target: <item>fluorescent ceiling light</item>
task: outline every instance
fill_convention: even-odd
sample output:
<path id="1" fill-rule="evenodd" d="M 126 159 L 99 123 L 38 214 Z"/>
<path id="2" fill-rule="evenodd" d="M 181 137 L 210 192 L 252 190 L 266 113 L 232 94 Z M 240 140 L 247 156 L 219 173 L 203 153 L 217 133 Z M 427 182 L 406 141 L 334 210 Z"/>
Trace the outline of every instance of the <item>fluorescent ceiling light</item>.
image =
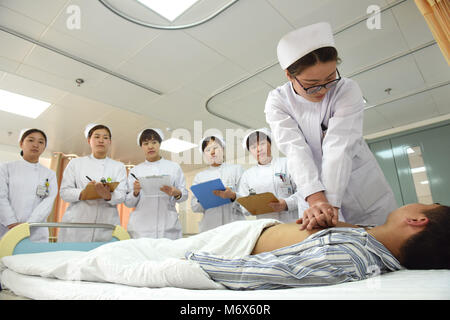
<path id="1" fill-rule="evenodd" d="M 172 22 L 190 7 L 199 0 L 136 0 L 150 9 L 154 11 L 168 20 Z"/>
<path id="2" fill-rule="evenodd" d="M 174 153 L 178 153 L 197 147 L 197 145 L 189 142 L 184 141 L 179 139 L 178 139 L 173 138 L 166 140 L 161 143 L 161 147 L 160 149 Z"/>
<path id="3" fill-rule="evenodd" d="M 420 182 L 422 185 L 429 184 L 429 181 L 427 180 L 422 181 Z"/>
<path id="4" fill-rule="evenodd" d="M 407 154 L 411 154 L 416 152 L 411 148 L 407 148 Z"/>
<path id="5" fill-rule="evenodd" d="M 0 110 L 8 112 L 35 119 L 51 105 L 51 103 L 46 102 L 32 98 L 0 89 Z"/>

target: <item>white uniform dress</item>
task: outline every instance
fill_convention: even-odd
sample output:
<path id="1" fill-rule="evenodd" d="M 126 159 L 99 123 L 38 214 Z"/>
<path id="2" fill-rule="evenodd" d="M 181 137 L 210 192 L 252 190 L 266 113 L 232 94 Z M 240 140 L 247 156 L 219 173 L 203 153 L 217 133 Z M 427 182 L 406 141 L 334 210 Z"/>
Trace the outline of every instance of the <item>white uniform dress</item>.
<path id="1" fill-rule="evenodd" d="M 194 212 L 199 212 L 203 213 L 203 217 L 199 224 L 199 231 L 201 232 L 206 231 L 225 224 L 238 220 L 245 220 L 245 216 L 241 212 L 239 204 L 235 201 L 221 206 L 205 210 L 197 199 L 194 194 L 191 200 L 191 207 Z M 196 174 L 194 178 L 193 185 L 220 178 L 225 187 L 228 187 L 236 193 L 240 178 L 244 170 L 241 165 L 229 164 L 224 163 L 217 167 L 210 166 L 209 168 Z"/>
<path id="2" fill-rule="evenodd" d="M 188 196 L 188 192 L 185 185 L 185 178 L 181 168 L 177 163 L 161 158 L 160 160 L 153 162 L 146 161 L 132 168 L 128 177 L 128 192 L 126 197 L 125 206 L 132 208 L 136 208 L 130 215 L 129 221 L 127 229 L 132 238 L 142 238 L 140 237 L 177 239 L 182 237 L 182 229 L 175 204 L 186 201 Z M 133 185 L 135 180 L 132 176 L 131 173 L 138 177 L 169 175 L 171 185 L 181 191 L 182 197 L 178 200 L 162 192 L 156 195 L 146 195 L 142 189 L 137 197 L 134 196 Z"/>
<path id="3" fill-rule="evenodd" d="M 309 207 L 304 200 L 309 195 L 324 190 L 329 203 L 340 208 L 340 219 L 355 224 L 383 224 L 389 212 L 397 207 L 393 193 L 373 155 L 362 137 L 363 121 L 363 99 L 359 86 L 352 79 L 342 78 L 335 87 L 330 89 L 321 102 L 311 102 L 296 94 L 290 81 L 269 93 L 265 108 L 266 120 L 270 126 L 277 146 L 288 157 L 288 168 L 301 194 L 299 206 Z"/>
<path id="4" fill-rule="evenodd" d="M 264 219 L 268 218 L 275 219 L 285 222 L 292 222 L 298 219 L 298 201 L 296 187 L 288 171 L 286 158 L 273 158 L 269 164 L 263 165 L 257 164 L 257 165 L 246 170 L 241 177 L 238 189 L 238 193 L 241 198 L 247 196 L 252 192 L 258 193 L 271 192 L 279 199 L 285 199 L 288 209 L 287 211 L 269 213 L 256 215 L 257 219 Z M 243 212 L 250 214 L 246 209 L 242 207 Z"/>
<path id="5" fill-rule="evenodd" d="M 104 159 L 97 159 L 92 155 L 79 158 L 75 158 L 71 160 L 64 171 L 60 189 L 60 195 L 63 200 L 70 203 L 62 219 L 62 222 L 110 224 L 119 225 L 120 221 L 118 212 L 117 205 L 124 202 L 126 194 L 126 169 L 123 163 L 114 160 L 107 157 Z M 112 230 L 97 228 L 60 228 L 58 238 L 58 242 L 86 242 L 107 241 L 111 240 Z M 111 195 L 111 200 L 107 201 L 103 199 L 87 200 L 79 200 L 80 193 L 86 186 L 90 182 L 86 176 L 98 182 L 103 178 L 107 179 L 110 178 L 112 182 L 119 182 L 119 184 Z"/>
<path id="6" fill-rule="evenodd" d="M 22 159 L 21 160 L 0 164 L 0 237 L 4 235 L 8 230 L 7 226 L 14 223 L 25 222 L 45 222 L 53 207 L 54 201 L 58 191 L 58 187 L 55 172 L 45 167 L 38 163 L 31 163 Z M 30 240 L 37 242 L 48 242 L 48 228 L 38 228 L 31 228 Z M 45 195 L 45 183 L 48 182 L 48 195 Z M 39 187 L 44 193 L 38 192 Z"/>

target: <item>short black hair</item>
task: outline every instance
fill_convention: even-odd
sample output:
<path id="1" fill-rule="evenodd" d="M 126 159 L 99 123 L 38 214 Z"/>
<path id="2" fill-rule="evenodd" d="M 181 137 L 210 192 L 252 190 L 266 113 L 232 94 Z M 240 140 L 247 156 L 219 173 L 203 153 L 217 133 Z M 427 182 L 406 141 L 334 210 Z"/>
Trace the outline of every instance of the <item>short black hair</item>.
<path id="1" fill-rule="evenodd" d="M 162 140 L 161 136 L 158 133 L 158 132 L 152 129 L 145 129 L 141 134 L 139 140 L 139 145 L 142 146 L 142 143 L 146 141 L 156 140 L 157 141 L 161 144 Z"/>
<path id="2" fill-rule="evenodd" d="M 223 148 L 226 146 L 223 146 L 221 141 L 219 140 L 221 139 L 219 139 L 214 136 L 208 136 L 210 137 L 205 138 L 202 143 L 202 152 L 204 152 L 204 151 L 207 146 L 211 141 L 215 141 L 219 142 L 219 143 L 222 147 Z"/>
<path id="3" fill-rule="evenodd" d="M 23 142 L 27 136 L 33 133 L 37 132 L 43 135 L 45 142 L 45 146 L 47 146 L 47 137 L 45 133 L 41 130 L 39 129 L 33 128 L 28 130 L 23 133 L 20 139 L 20 143 L 24 143 Z M 20 154 L 23 158 L 23 151 L 21 151 Z"/>
<path id="4" fill-rule="evenodd" d="M 254 132 L 255 133 L 250 134 L 246 141 L 246 146 L 249 151 L 250 141 L 254 142 L 258 142 L 261 140 L 267 140 L 271 145 L 271 139 L 267 135 L 262 132 L 258 131 Z"/>
<path id="5" fill-rule="evenodd" d="M 338 63 L 341 61 L 338 55 L 336 48 L 328 46 L 329 47 L 322 47 L 315 50 L 307 54 L 299 59 L 288 67 L 287 70 L 290 75 L 294 76 L 298 75 L 307 68 L 314 65 L 319 62 L 326 63 L 324 62 L 335 61 Z"/>
<path id="6" fill-rule="evenodd" d="M 450 269 L 450 206 L 441 205 L 440 206 L 423 212 L 429 221 L 422 231 L 414 235 L 406 241 L 400 251 L 400 261 L 403 266 L 408 269 Z"/>
<path id="7" fill-rule="evenodd" d="M 92 134 L 97 130 L 101 129 L 105 129 L 108 133 L 111 140 L 112 136 L 110 129 L 106 126 L 101 124 L 98 124 L 91 128 L 88 133 L 88 138 L 91 138 Z"/>

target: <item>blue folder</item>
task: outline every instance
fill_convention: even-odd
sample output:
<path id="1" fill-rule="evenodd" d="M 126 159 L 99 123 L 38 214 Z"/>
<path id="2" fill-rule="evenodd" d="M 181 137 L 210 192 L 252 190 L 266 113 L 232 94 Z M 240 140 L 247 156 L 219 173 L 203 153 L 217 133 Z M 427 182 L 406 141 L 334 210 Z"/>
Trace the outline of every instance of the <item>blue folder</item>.
<path id="1" fill-rule="evenodd" d="M 212 190 L 225 190 L 225 187 L 220 179 L 212 180 L 194 185 L 190 188 L 204 209 L 208 209 L 220 206 L 226 204 L 231 203 L 231 199 L 224 199 L 220 197 L 213 194 Z"/>

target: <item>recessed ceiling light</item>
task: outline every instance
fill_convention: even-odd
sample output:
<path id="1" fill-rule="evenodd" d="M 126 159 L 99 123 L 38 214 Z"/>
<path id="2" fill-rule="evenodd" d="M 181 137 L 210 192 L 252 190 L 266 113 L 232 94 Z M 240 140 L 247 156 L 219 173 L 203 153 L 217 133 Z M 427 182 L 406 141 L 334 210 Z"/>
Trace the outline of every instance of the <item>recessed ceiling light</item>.
<path id="1" fill-rule="evenodd" d="M 51 105 L 50 103 L 32 98 L 0 89 L 0 110 L 11 113 L 35 119 Z"/>
<path id="2" fill-rule="evenodd" d="M 136 0 L 150 9 L 154 11 L 168 20 L 172 22 L 195 3 L 199 0 Z"/>
<path id="3" fill-rule="evenodd" d="M 178 153 L 197 147 L 197 145 L 186 141 L 174 138 L 169 138 L 171 139 L 166 140 L 161 143 L 161 147 L 160 149 L 174 153 Z"/>

